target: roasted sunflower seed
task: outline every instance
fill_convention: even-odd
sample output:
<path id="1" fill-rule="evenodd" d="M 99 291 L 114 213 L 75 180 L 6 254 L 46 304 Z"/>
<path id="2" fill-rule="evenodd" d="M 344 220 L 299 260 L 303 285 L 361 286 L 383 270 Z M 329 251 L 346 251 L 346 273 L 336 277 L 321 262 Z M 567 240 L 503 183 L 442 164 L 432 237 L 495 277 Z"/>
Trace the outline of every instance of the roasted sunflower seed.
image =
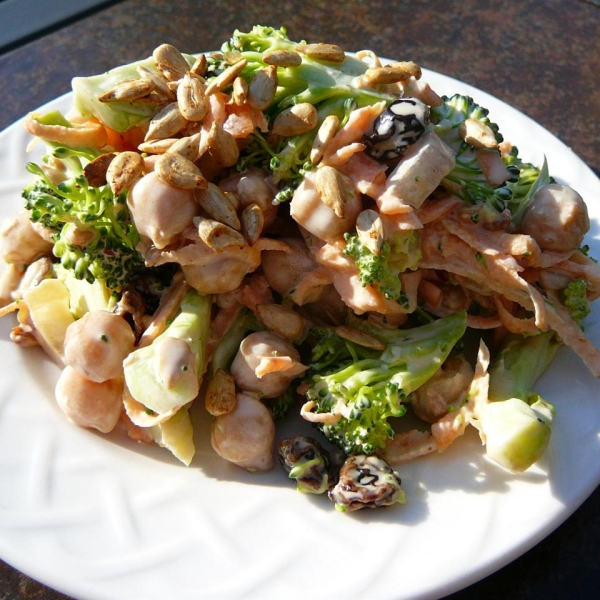
<path id="1" fill-rule="evenodd" d="M 138 79 L 122 81 L 110 90 L 99 96 L 98 100 L 103 103 L 114 102 L 132 102 L 150 94 L 155 88 L 154 82 L 148 79 L 140 78 Z"/>
<path id="2" fill-rule="evenodd" d="M 179 50 L 170 44 L 162 44 L 155 49 L 153 53 L 154 62 L 158 71 L 164 76 L 167 81 L 176 81 L 182 78 L 189 69 L 190 66 Z"/>
<path id="3" fill-rule="evenodd" d="M 274 134 L 286 137 L 290 137 L 303 134 L 315 128 L 318 121 L 317 111 L 313 105 L 309 103 L 299 103 L 285 110 L 278 114 L 273 123 L 272 130 Z"/>
<path id="4" fill-rule="evenodd" d="M 180 111 L 177 103 L 175 102 L 167 105 L 160 110 L 151 120 L 144 141 L 173 137 L 186 125 L 187 121 Z"/>
<path id="5" fill-rule="evenodd" d="M 155 164 L 155 172 L 158 178 L 166 184 L 177 188 L 186 189 L 203 188 L 207 186 L 207 182 L 200 170 L 193 162 L 174 152 L 169 152 L 160 155 Z"/>
<path id="6" fill-rule="evenodd" d="M 124 190 L 129 189 L 144 172 L 144 163 L 143 159 L 139 153 L 131 151 L 126 151 L 116 155 L 109 165 L 106 174 L 107 181 L 112 191 L 115 196 L 121 194 Z"/>
<path id="7" fill-rule="evenodd" d="M 278 83 L 277 69 L 274 65 L 271 65 L 258 71 L 248 86 L 248 96 L 247 101 L 250 106 L 258 110 L 266 110 L 272 102 L 276 92 Z"/>
<path id="8" fill-rule="evenodd" d="M 236 230 L 240 230 L 241 225 L 235 209 L 230 199 L 216 184 L 209 182 L 206 188 L 195 192 L 194 197 L 202 209 L 213 219 L 221 222 Z"/>
<path id="9" fill-rule="evenodd" d="M 180 112 L 186 120 L 194 122 L 201 121 L 205 118 L 208 113 L 209 109 L 205 94 L 206 87 L 204 81 L 201 77 L 188 71 L 182 78 L 177 89 L 177 101 Z"/>
<path id="10" fill-rule="evenodd" d="M 198 234 L 201 240 L 209 247 L 217 252 L 231 246 L 245 246 L 245 241 L 241 233 L 218 221 L 201 217 L 195 217 L 194 222 L 198 229 Z"/>
<path id="11" fill-rule="evenodd" d="M 311 58 L 318 60 L 337 63 L 342 63 L 345 59 L 345 53 L 341 47 L 332 44 L 319 43 L 315 44 L 305 44 L 307 45 L 300 44 L 296 46 L 296 50 Z"/>
<path id="12" fill-rule="evenodd" d="M 339 119 L 336 115 L 331 114 L 324 119 L 317 132 L 311 150 L 310 159 L 313 164 L 318 164 L 322 157 L 327 147 L 335 135 L 340 123 Z"/>

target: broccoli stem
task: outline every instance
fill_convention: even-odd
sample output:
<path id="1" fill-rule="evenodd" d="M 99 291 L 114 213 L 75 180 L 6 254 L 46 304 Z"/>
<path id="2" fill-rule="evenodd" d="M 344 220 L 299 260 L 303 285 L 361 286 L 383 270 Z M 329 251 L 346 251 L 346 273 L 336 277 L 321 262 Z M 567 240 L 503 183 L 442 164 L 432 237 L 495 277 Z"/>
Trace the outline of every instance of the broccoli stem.
<path id="1" fill-rule="evenodd" d="M 516 335 L 509 336 L 504 342 L 492 361 L 489 368 L 490 381 L 488 397 L 490 401 L 499 401 L 513 398 L 517 398 L 527 402 L 531 395 L 535 383 L 548 366 L 561 344 L 554 333 L 551 331 L 525 337 Z"/>

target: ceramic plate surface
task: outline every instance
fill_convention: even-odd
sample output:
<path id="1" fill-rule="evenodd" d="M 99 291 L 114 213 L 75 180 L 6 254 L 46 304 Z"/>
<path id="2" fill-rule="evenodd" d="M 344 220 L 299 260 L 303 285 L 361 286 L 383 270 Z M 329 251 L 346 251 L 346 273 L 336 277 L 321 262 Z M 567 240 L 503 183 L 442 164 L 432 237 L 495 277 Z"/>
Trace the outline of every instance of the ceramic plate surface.
<path id="1" fill-rule="evenodd" d="M 523 476 L 512 476 L 484 458 L 477 434 L 472 430 L 441 455 L 427 456 L 399 469 L 409 504 L 386 510 L 341 514 L 326 498 L 301 495 L 280 470 L 252 476 L 216 457 L 209 444 L 209 419 L 199 411 L 195 418 L 197 455 L 188 469 L 163 450 L 135 445 L 119 431 L 105 437 L 69 424 L 54 402 L 53 387 L 60 371 L 39 350 L 17 348 L 8 338 L 14 320 L 7 316 L 0 324 L 0 557 L 36 579 L 75 597 L 102 600 L 141 599 L 296 599 L 366 598 L 377 600 L 438 597 L 456 591 L 497 570 L 544 538 L 573 512 L 600 483 L 600 385 L 571 351 L 562 348 L 536 389 L 558 409 L 552 442 L 542 462 Z M 541 166 L 545 154 L 555 178 L 576 188 L 586 200 L 600 197 L 600 182 L 579 158 L 541 126 L 497 99 L 457 81 L 426 71 L 424 76 L 440 94 L 467 93 L 488 109 L 506 139 L 517 145 L 523 158 Z M 20 191 L 29 178 L 24 169 L 29 138 L 19 122 L 0 134 L 0 218 L 13 214 L 21 207 Z M 600 257 L 598 202 L 589 204 L 593 225 L 587 239 L 593 256 Z M 587 320 L 586 333 L 600 346 L 600 309 L 598 305 Z M 43 108 L 68 109 L 71 99 L 67 94 Z"/>

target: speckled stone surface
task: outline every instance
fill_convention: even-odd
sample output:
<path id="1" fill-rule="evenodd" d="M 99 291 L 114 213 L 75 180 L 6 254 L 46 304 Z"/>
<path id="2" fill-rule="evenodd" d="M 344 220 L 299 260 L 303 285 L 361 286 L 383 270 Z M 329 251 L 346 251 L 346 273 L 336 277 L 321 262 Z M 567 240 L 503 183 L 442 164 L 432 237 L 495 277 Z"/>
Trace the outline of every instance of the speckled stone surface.
<path id="1" fill-rule="evenodd" d="M 340 3 L 305 0 L 255 2 L 221 1 L 126 0 L 66 26 L 0 56 L 0 130 L 48 100 L 69 91 L 72 75 L 91 75 L 150 54 L 158 43 L 169 42 L 186 52 L 215 49 L 237 28 L 244 30 L 257 23 L 276 26 L 285 25 L 292 38 L 335 43 L 351 51 L 370 48 L 382 56 L 410 60 L 483 89 L 518 108 L 554 133 L 597 171 L 600 167 L 600 9 L 597 2 L 583 0 L 527 0 L 499 2 L 488 0 L 345 1 Z M 596 491 L 565 524 L 522 557 L 484 580 L 452 596 L 453 600 L 475 599 L 596 598 L 600 593 L 600 491 Z M 53 600 L 64 598 L 0 562 L 0 600 L 34 599 Z"/>

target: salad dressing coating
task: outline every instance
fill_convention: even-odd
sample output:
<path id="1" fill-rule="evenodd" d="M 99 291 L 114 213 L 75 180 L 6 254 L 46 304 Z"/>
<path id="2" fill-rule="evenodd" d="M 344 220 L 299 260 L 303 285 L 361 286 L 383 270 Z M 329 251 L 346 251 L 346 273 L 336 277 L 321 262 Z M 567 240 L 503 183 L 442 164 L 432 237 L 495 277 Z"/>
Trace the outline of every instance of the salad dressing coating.
<path id="1" fill-rule="evenodd" d="M 394 466 L 445 449 L 471 426 L 477 429 L 489 458 L 516 474 L 529 468 L 542 456 L 550 440 L 554 408 L 534 391 L 535 382 L 562 343 L 570 347 L 600 377 L 600 354 L 584 334 L 583 321 L 600 293 L 600 269 L 582 244 L 590 226 L 584 198 L 552 178 L 548 164 L 529 164 L 500 132 L 488 110 L 467 95 L 439 96 L 411 59 L 385 65 L 371 50 L 349 55 L 335 44 L 293 42 L 285 30 L 255 25 L 250 32 L 235 31 L 219 52 L 194 57 L 164 43 L 148 58 L 95 76 L 74 78 L 72 111 L 29 114 L 23 123 L 28 133 L 46 143 L 47 154 L 41 164 L 28 163 L 31 181 L 23 192 L 24 209 L 1 225 L 0 251 L 7 266 L 1 280 L 2 314 L 18 313 L 11 339 L 24 347 L 39 343 L 63 369 L 55 392 L 58 405 L 75 424 L 107 432 L 119 427 L 136 441 L 161 445 L 187 466 L 194 458 L 193 417 L 212 420 L 211 444 L 220 458 L 251 471 L 269 470 L 277 453 L 285 470 L 303 492 L 327 494 L 340 511 L 386 506 L 407 501 Z M 299 435 L 279 442 L 276 425 L 283 416 L 312 423 L 320 440 Z M 408 411 L 421 420 L 416 429 L 399 420 Z"/>

